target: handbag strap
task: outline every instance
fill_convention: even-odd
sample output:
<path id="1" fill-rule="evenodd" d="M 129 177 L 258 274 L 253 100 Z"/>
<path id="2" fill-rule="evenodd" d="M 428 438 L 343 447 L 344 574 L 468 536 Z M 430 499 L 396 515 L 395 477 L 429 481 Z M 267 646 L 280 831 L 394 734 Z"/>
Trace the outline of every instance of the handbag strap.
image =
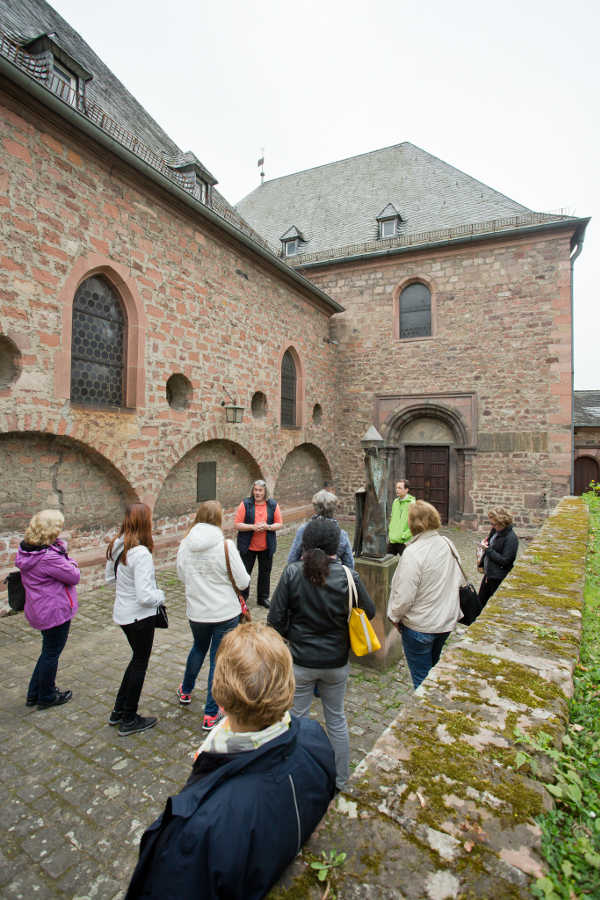
<path id="1" fill-rule="evenodd" d="M 465 584 L 469 583 L 468 582 L 468 578 L 463 568 L 459 558 L 455 552 L 449 540 L 442 535 L 441 536 L 448 546 L 452 555 L 457 563 L 462 574 Z"/>
<path id="2" fill-rule="evenodd" d="M 343 565 L 344 572 L 345 572 L 348 584 L 349 602 L 348 622 L 351 616 L 353 607 L 358 605 L 358 594 L 356 584 L 352 575 L 351 571 L 347 566 Z"/>
<path id="3" fill-rule="evenodd" d="M 114 576 L 116 581 L 117 576 L 117 572 L 118 566 L 120 562 L 121 556 L 122 556 L 124 551 L 122 550 L 118 555 L 114 563 Z"/>
<path id="4" fill-rule="evenodd" d="M 233 577 L 229 557 L 229 553 L 227 544 L 227 540 L 225 538 L 224 543 L 224 549 L 226 566 L 229 579 L 237 595 L 240 593 L 240 589 L 237 586 Z"/>

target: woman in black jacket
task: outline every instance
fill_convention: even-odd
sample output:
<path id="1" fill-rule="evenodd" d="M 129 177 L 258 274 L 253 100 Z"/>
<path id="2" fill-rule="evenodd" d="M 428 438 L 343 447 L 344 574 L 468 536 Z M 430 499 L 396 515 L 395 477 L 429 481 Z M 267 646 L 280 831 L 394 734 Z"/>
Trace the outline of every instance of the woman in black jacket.
<path id="1" fill-rule="evenodd" d="M 349 739 L 344 707 L 344 698 L 349 670 L 348 657 L 350 648 L 348 631 L 349 591 L 346 570 L 336 557 L 341 531 L 333 519 L 316 519 L 309 522 L 303 534 L 303 559 L 286 566 L 273 596 L 267 621 L 288 641 L 293 660 L 296 685 L 292 715 L 308 716 L 315 688 L 322 701 L 327 733 L 335 753 L 336 769 L 336 788 L 342 789 L 349 775 Z M 371 619 L 375 613 L 375 607 L 356 572 L 350 572 L 358 588 L 358 604 Z"/>
<path id="2" fill-rule="evenodd" d="M 488 517 L 492 527 L 488 537 L 481 543 L 485 550 L 482 562 L 485 573 L 479 589 L 479 598 L 483 608 L 512 568 L 517 554 L 518 546 L 518 539 L 512 527 L 512 516 L 502 507 L 489 510 Z"/>

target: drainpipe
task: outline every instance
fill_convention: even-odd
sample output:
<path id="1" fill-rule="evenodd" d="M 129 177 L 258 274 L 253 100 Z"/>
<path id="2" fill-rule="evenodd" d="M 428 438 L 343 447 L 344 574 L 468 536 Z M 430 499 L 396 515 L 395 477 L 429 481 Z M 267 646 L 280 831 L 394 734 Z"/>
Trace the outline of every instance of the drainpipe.
<path id="1" fill-rule="evenodd" d="M 570 493 L 574 494 L 574 454 L 575 450 L 574 443 L 574 349 L 574 263 L 582 251 L 585 229 L 583 228 L 575 233 L 573 240 L 576 244 L 575 250 L 570 257 L 570 290 L 571 312 L 571 461 L 570 484 Z"/>

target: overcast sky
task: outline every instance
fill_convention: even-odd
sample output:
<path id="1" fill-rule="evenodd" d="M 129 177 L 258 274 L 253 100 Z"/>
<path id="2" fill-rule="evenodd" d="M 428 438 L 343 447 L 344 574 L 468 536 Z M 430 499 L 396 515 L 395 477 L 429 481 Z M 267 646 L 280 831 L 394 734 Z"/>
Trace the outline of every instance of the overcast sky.
<path id="1" fill-rule="evenodd" d="M 592 0 L 493 0 L 313 0 L 245 2 L 237 0 L 203 3 L 144 0 L 56 0 L 51 4 L 67 19 L 182 149 L 193 151 L 219 181 L 219 189 L 232 204 L 238 201 L 260 183 L 256 163 L 264 146 L 267 179 L 408 140 L 532 209 L 600 218 L 600 125 L 598 116 L 600 79 L 600 5 Z M 584 250 L 575 264 L 575 388 L 600 390 L 600 318 L 597 289 L 600 279 L 600 243 L 596 219 L 588 227 Z"/>

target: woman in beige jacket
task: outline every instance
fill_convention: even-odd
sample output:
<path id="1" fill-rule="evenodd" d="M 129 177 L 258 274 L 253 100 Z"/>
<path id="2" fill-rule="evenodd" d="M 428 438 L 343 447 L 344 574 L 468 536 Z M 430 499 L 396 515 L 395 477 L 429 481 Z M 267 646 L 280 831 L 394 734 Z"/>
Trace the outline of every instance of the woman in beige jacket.
<path id="1" fill-rule="evenodd" d="M 461 615 L 459 600 L 459 587 L 462 582 L 461 570 L 452 552 L 459 556 L 451 541 L 438 533 L 441 523 L 437 510 L 426 501 L 418 500 L 409 506 L 408 525 L 414 537 L 408 542 L 394 574 L 388 606 L 388 617 L 398 628 L 401 634 L 406 659 L 415 690 L 439 660 L 443 645 L 454 628 Z"/>

